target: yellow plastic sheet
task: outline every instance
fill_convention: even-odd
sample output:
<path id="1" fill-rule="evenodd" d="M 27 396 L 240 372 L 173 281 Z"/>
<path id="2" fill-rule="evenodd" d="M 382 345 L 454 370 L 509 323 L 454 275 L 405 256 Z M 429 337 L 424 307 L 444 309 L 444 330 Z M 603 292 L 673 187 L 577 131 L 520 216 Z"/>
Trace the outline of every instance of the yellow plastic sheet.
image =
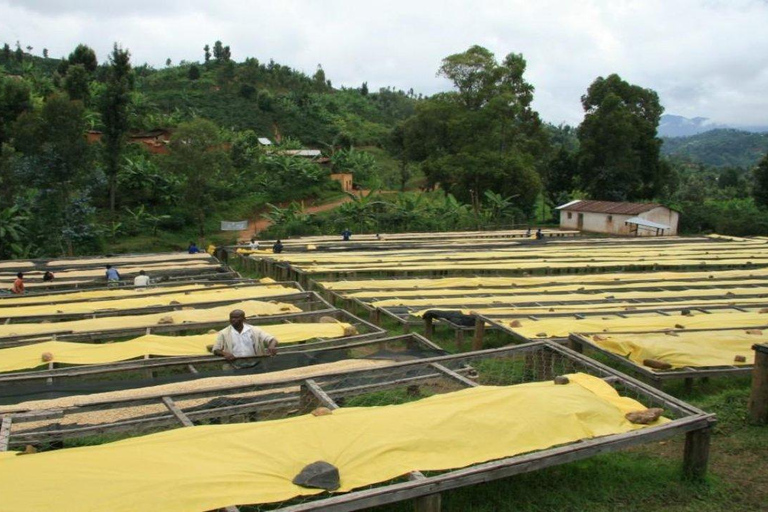
<path id="1" fill-rule="evenodd" d="M 542 318 L 537 321 L 529 319 L 515 319 L 522 325 L 510 328 L 527 338 L 535 338 L 542 334 L 546 337 L 567 337 L 570 332 L 650 331 L 681 328 L 690 329 L 699 329 L 741 327 L 768 325 L 768 314 L 734 311 L 722 312 L 718 311 L 709 314 L 699 313 L 694 316 L 673 315 L 667 316 L 652 313 L 629 315 L 625 318 L 618 317 L 608 318 L 597 316 L 590 316 L 580 319 L 573 317 Z"/>
<path id="2" fill-rule="evenodd" d="M 673 368 L 750 365 L 754 364 L 754 352 L 751 347 L 755 344 L 768 342 L 768 331 L 758 335 L 748 333 L 744 330 L 727 330 L 721 331 L 697 332 L 693 333 L 677 332 L 677 336 L 658 333 L 624 334 L 610 334 L 589 336 L 593 343 L 604 349 L 627 358 L 640 365 L 648 358 L 669 363 Z M 735 362 L 735 356 L 743 356 L 747 362 Z"/>
<path id="3" fill-rule="evenodd" d="M 638 402 L 618 395 L 609 385 L 594 377 L 579 374 L 570 376 L 571 384 L 559 386 L 546 382 L 504 387 L 478 387 L 436 396 L 403 405 L 362 408 L 342 408 L 331 415 L 316 417 L 309 415 L 281 420 L 242 424 L 190 427 L 98 446 L 67 449 L 0 460 L 0 494 L 4 511 L 54 510 L 107 510 L 111 511 L 160 510 L 171 512 L 211 510 L 234 504 L 275 502 L 320 492 L 291 484 L 292 478 L 307 464 L 323 459 L 339 468 L 342 492 L 393 479 L 414 470 L 433 471 L 451 469 L 605 435 L 624 433 L 640 428 L 623 418 L 626 412 L 645 408 Z"/>
<path id="4" fill-rule="evenodd" d="M 494 293 L 513 293 L 526 294 L 583 291 L 600 291 L 609 289 L 611 293 L 624 290 L 640 291 L 644 289 L 657 289 L 663 287 L 682 287 L 702 284 L 710 287 L 716 286 L 723 290 L 723 294 L 728 292 L 728 287 L 744 286 L 745 280 L 711 280 L 701 283 L 686 281 L 664 281 L 654 280 L 646 282 L 624 282 L 593 284 L 560 284 L 542 287 L 514 288 L 491 288 L 487 287 L 472 289 L 405 290 L 373 291 L 364 291 L 345 294 L 345 297 L 363 300 L 375 298 L 380 299 L 388 297 L 425 297 L 456 296 L 469 297 Z M 763 285 L 768 287 L 768 281 L 764 280 L 756 281 L 750 280 L 749 285 Z"/>
<path id="5" fill-rule="evenodd" d="M 173 325 L 181 325 L 191 323 L 226 321 L 231 311 L 235 309 L 241 309 L 249 316 L 267 316 L 301 312 L 301 309 L 291 304 L 254 301 L 244 301 L 225 306 L 203 309 L 192 309 L 140 315 L 106 317 L 82 320 L 34 324 L 14 324 L 0 325 L 0 338 L 19 335 L 48 334 L 67 332 L 80 333 L 98 331 L 106 331 L 134 328 L 157 327 L 161 319 L 168 317 L 173 318 Z"/>
<path id="6" fill-rule="evenodd" d="M 209 261 L 191 261 L 187 262 L 178 262 L 156 263 L 132 266 L 122 266 L 116 267 L 121 274 L 136 274 L 141 270 L 145 270 L 150 277 L 169 271 L 182 269 L 187 270 L 204 269 L 208 268 L 213 269 L 219 268 L 219 264 Z M 106 284 L 105 268 L 99 268 L 97 269 L 67 270 L 59 270 L 55 272 L 56 280 L 61 280 L 72 279 L 82 281 L 103 278 Z M 41 280 L 44 273 L 43 271 L 30 271 L 24 273 L 26 278 L 34 280 Z M 15 274 L 7 274 L 0 277 L 0 281 L 13 281 L 15 278 Z"/>
<path id="7" fill-rule="evenodd" d="M 538 294 L 526 295 L 522 290 L 516 294 L 500 295 L 484 297 L 412 298 L 398 298 L 375 301 L 370 304 L 375 307 L 408 306 L 431 306 L 473 304 L 483 305 L 540 302 L 547 302 L 590 301 L 594 302 L 614 299 L 618 301 L 624 300 L 637 299 L 703 297 L 716 297 L 722 300 L 728 298 L 735 301 L 742 295 L 759 295 L 768 294 L 768 287 L 745 287 L 743 288 L 713 289 L 695 289 L 671 291 L 631 291 L 623 292 L 615 291 L 604 293 L 586 293 Z"/>
<path id="8" fill-rule="evenodd" d="M 58 314 L 84 314 L 100 312 L 169 306 L 175 304 L 183 306 L 216 302 L 245 300 L 263 297 L 297 294 L 298 290 L 277 285 L 257 286 L 227 287 L 210 290 L 188 291 L 179 293 L 150 296 L 138 296 L 107 300 L 101 300 L 60 304 L 54 306 L 46 305 L 0 307 L 0 318 L 17 318 L 43 316 Z"/>
<path id="9" fill-rule="evenodd" d="M 540 276 L 520 277 L 459 277 L 437 278 L 375 279 L 355 280 L 323 281 L 319 283 L 325 289 L 336 291 L 365 290 L 413 290 L 488 287 L 518 287 L 551 284 L 599 283 L 646 281 L 656 280 L 660 281 L 671 280 L 712 281 L 716 283 L 718 279 L 732 279 L 753 277 L 757 278 L 768 277 L 768 268 L 745 270 L 715 270 L 704 272 L 642 272 L 608 273 L 588 275 Z"/>
<path id="10" fill-rule="evenodd" d="M 120 288 L 95 290 L 87 290 L 68 293 L 60 293 L 48 295 L 39 294 L 30 296 L 12 296 L 0 297 L 0 307 L 23 305 L 33 305 L 43 302 L 51 304 L 61 302 L 114 298 L 129 298 L 155 295 L 159 293 L 181 292 L 201 290 L 209 290 L 219 288 L 227 285 L 212 285 L 193 284 L 189 285 L 158 287 Z"/>
<path id="11" fill-rule="evenodd" d="M 100 364 L 120 361 L 147 356 L 185 356 L 208 355 L 207 346 L 215 343 L 216 334 L 203 334 L 205 335 L 177 336 L 147 335 L 122 342 L 106 344 L 97 344 L 51 341 L 0 350 L 0 372 L 5 372 L 33 368 L 44 364 L 41 359 L 42 353 L 51 353 L 53 362 L 68 364 Z M 345 330 L 351 324 L 339 323 L 295 323 L 259 326 L 259 328 L 275 336 L 281 346 L 317 338 L 339 338 L 344 336 Z"/>

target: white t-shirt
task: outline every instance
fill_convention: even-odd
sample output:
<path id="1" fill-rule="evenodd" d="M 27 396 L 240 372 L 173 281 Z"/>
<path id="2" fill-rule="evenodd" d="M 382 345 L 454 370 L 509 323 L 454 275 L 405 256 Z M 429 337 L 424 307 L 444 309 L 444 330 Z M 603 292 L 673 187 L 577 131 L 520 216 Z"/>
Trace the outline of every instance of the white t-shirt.
<path id="1" fill-rule="evenodd" d="M 150 277 L 146 275 L 139 275 L 134 278 L 134 286 L 148 286 L 148 285 L 150 281 Z"/>
<path id="2" fill-rule="evenodd" d="M 249 325 L 244 325 L 242 332 L 238 332 L 235 328 L 231 328 L 232 346 L 232 353 L 236 358 L 247 357 L 251 357 L 256 356 L 256 353 L 251 333 L 251 329 Z"/>
<path id="3" fill-rule="evenodd" d="M 258 250 L 259 248 L 259 242 L 257 241 L 251 241 L 249 244 L 249 248 L 252 250 Z"/>

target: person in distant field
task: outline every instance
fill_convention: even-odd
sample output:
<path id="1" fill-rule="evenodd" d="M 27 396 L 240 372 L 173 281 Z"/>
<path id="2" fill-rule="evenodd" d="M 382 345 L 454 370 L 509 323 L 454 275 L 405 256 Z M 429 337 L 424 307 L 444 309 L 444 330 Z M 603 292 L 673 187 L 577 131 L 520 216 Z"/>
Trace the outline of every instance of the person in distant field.
<path id="1" fill-rule="evenodd" d="M 535 235 L 536 236 L 536 240 L 540 240 L 544 238 L 541 228 L 538 228 Z"/>
<path id="2" fill-rule="evenodd" d="M 218 332 L 215 343 L 212 349 L 212 353 L 217 356 L 222 357 L 237 367 L 246 367 L 250 365 L 246 362 L 235 362 L 240 358 L 248 358 L 260 356 L 274 356 L 277 352 L 278 339 L 255 326 L 245 323 L 245 315 L 244 311 L 237 309 L 230 312 L 229 319 L 230 325 Z M 252 361 L 250 366 L 256 365 Z"/>
<path id="3" fill-rule="evenodd" d="M 108 286 L 112 287 L 114 286 L 118 286 L 120 279 L 120 275 L 118 271 L 113 266 L 108 264 L 106 267 L 106 277 Z"/>
<path id="4" fill-rule="evenodd" d="M 190 243 L 187 250 L 189 254 L 196 254 L 201 252 L 195 242 L 190 242 Z"/>
<path id="5" fill-rule="evenodd" d="M 42 280 L 44 281 L 42 282 L 50 282 L 54 280 L 54 274 L 50 271 L 46 271 L 43 276 Z"/>
<path id="6" fill-rule="evenodd" d="M 343 241 L 350 241 L 350 236 L 351 238 L 352 232 L 348 229 L 350 228 L 346 228 L 341 234 L 343 239 Z"/>
<path id="7" fill-rule="evenodd" d="M 134 287 L 147 287 L 150 283 L 150 277 L 146 275 L 145 270 L 140 270 L 139 275 L 134 278 Z"/>
<path id="8" fill-rule="evenodd" d="M 259 248 L 259 242 L 256 238 L 255 236 L 251 238 L 249 245 L 249 249 L 252 250 L 258 250 Z"/>
<path id="9" fill-rule="evenodd" d="M 273 253 L 277 254 L 282 253 L 283 249 L 283 245 L 280 239 L 278 239 L 273 245 L 272 249 Z"/>
<path id="10" fill-rule="evenodd" d="M 531 228 L 529 227 L 526 232 L 525 235 L 526 238 L 530 238 L 531 236 Z"/>
<path id="11" fill-rule="evenodd" d="M 24 282 L 24 278 L 23 273 L 19 272 L 10 290 L 14 294 L 25 294 Z"/>

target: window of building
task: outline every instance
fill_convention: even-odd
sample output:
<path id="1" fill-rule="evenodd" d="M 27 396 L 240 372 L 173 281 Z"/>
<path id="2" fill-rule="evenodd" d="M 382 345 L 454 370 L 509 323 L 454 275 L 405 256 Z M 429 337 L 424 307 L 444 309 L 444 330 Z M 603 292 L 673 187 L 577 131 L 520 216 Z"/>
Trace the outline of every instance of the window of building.
<path id="1" fill-rule="evenodd" d="M 607 221 L 610 222 L 612 222 L 613 218 L 612 220 L 612 215 L 608 215 L 607 217 Z"/>
<path id="2" fill-rule="evenodd" d="M 567 218 L 570 219 L 572 218 L 572 214 L 571 212 L 567 212 Z"/>

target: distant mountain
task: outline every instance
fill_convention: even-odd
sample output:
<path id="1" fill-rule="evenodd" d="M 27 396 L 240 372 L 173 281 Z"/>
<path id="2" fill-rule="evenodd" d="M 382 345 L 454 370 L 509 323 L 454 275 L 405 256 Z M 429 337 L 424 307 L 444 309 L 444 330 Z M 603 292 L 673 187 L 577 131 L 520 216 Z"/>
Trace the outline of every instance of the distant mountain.
<path id="1" fill-rule="evenodd" d="M 688 118 L 681 116 L 666 114 L 661 116 L 658 132 L 660 137 L 687 137 L 719 129 L 734 129 L 748 132 L 757 133 L 768 132 L 768 126 L 729 125 L 713 123 L 708 118 L 702 117 Z"/>
<path id="2" fill-rule="evenodd" d="M 753 166 L 768 153 L 768 133 L 751 133 L 747 131 L 721 128 L 711 130 L 688 137 L 669 137 L 663 138 L 662 154 L 675 158 L 711 166 L 733 166 L 749 168 Z"/>

